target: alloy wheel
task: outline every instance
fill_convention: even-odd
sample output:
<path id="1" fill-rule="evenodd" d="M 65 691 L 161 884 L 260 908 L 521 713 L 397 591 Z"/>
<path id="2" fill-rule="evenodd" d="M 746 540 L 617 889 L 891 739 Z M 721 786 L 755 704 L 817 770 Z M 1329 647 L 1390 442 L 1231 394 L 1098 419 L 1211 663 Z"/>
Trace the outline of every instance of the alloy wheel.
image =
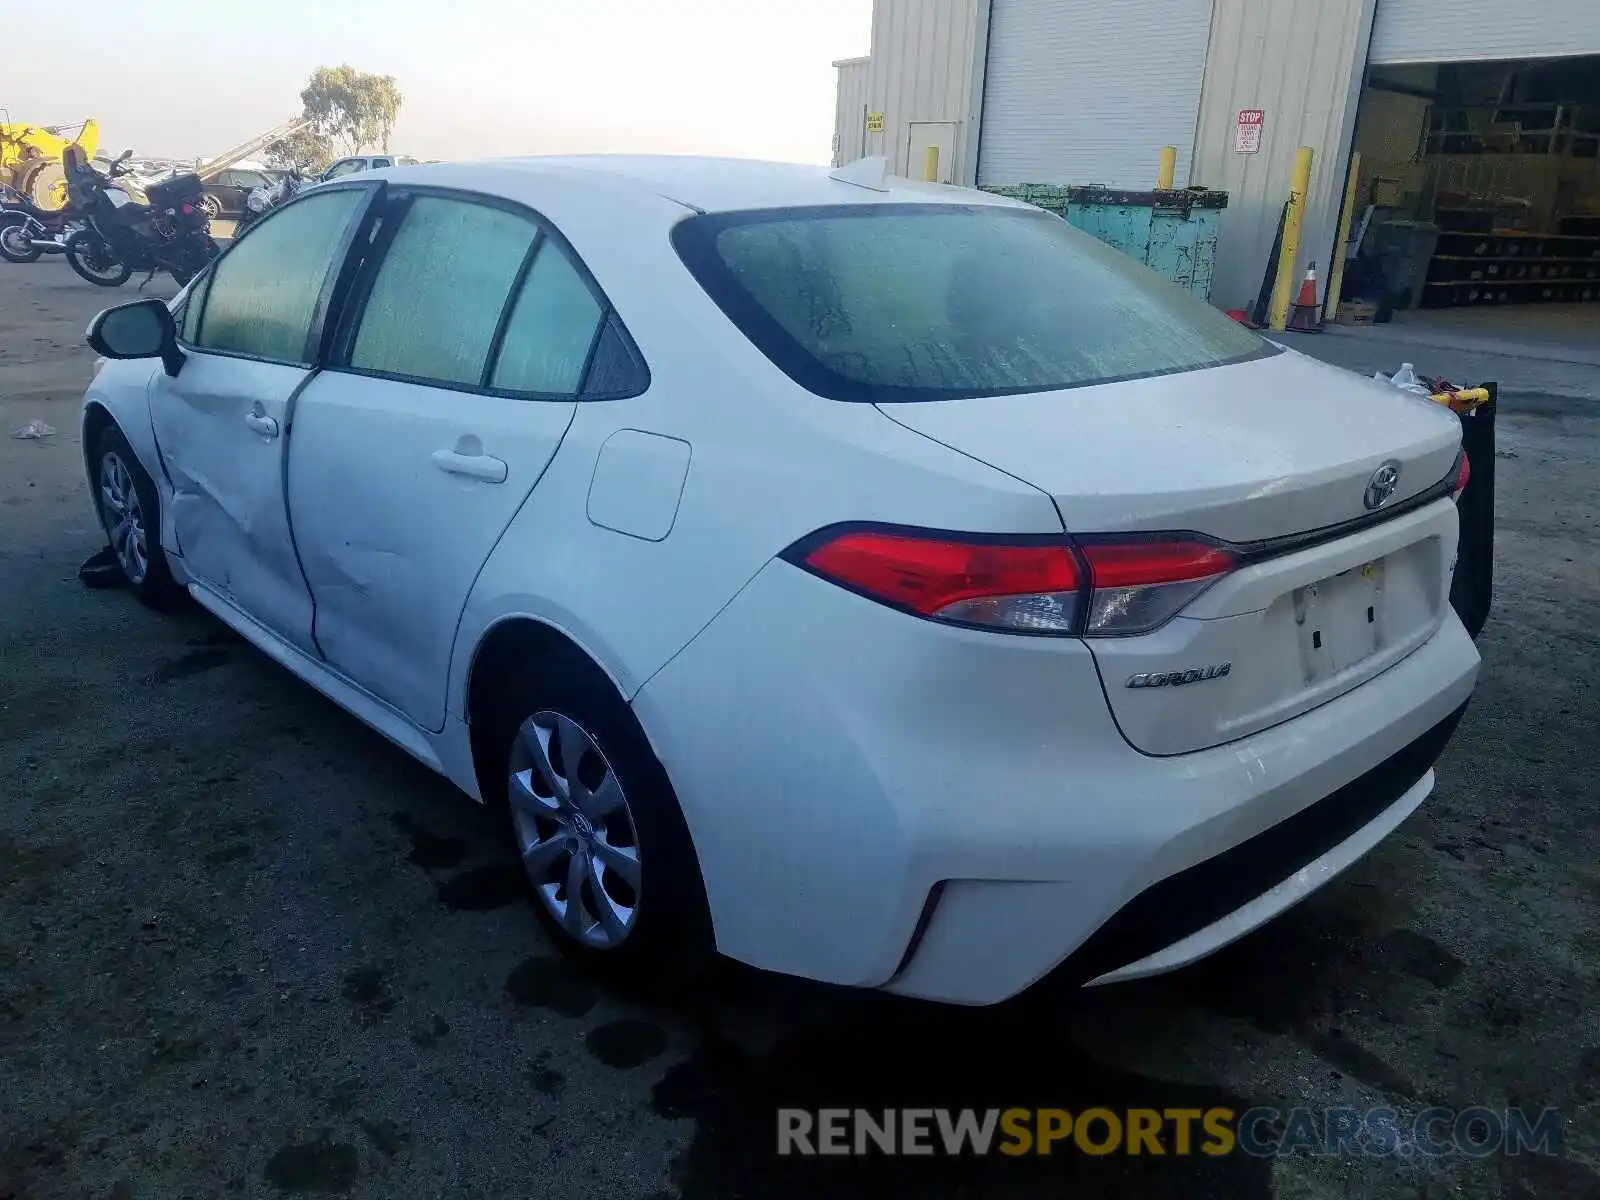
<path id="1" fill-rule="evenodd" d="M 567 715 L 542 709 L 521 723 L 511 749 L 508 795 L 519 849 L 527 875 L 541 903 L 569 937 L 597 950 L 617 947 L 628 937 L 636 924 L 640 890 L 641 866 L 637 832 L 622 784 L 593 735 Z"/>
<path id="2" fill-rule="evenodd" d="M 143 584 L 149 570 L 148 544 L 144 513 L 131 472 L 117 452 L 109 451 L 101 460 L 100 481 L 101 503 L 108 534 L 119 562 L 130 583 L 136 586 Z"/>
<path id="3" fill-rule="evenodd" d="M 0 238 L 8 252 L 18 256 L 25 256 L 33 252 L 32 237 L 25 224 L 10 224 L 0 230 Z"/>

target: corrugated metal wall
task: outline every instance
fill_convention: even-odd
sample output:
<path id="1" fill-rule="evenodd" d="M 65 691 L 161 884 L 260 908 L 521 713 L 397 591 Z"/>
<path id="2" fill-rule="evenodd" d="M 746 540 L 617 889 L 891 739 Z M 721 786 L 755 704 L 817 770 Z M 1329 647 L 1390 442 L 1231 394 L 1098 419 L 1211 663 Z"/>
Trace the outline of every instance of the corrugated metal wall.
<path id="1" fill-rule="evenodd" d="M 1319 0 L 1317 4 L 1259 0 L 1215 0 L 1191 182 L 1228 192 L 1231 200 L 1223 215 L 1212 301 L 1222 307 L 1249 308 L 1260 286 L 1287 191 L 1296 147 L 1312 146 L 1315 157 L 1297 271 L 1314 259 L 1325 290 L 1361 81 L 1376 0 Z M 1252 155 L 1235 152 L 1235 129 L 1240 109 L 1265 110 L 1261 149 Z"/>
<path id="2" fill-rule="evenodd" d="M 1506 0 L 1379 0 L 1372 38 L 1370 59 L 1373 64 L 1427 63 L 1600 54 L 1600 0 L 1534 0 L 1514 5 Z"/>
<path id="3" fill-rule="evenodd" d="M 1179 149 L 1177 180 L 1180 187 L 1187 179 L 1207 50 L 1212 0 L 993 0 L 977 175 L 982 184 L 1051 183 L 1153 188 L 1160 148 L 1171 144 Z"/>
<path id="4" fill-rule="evenodd" d="M 912 122 L 955 123 L 955 161 L 965 162 L 979 19 L 985 0 L 875 0 L 871 52 L 866 83 L 867 111 L 884 114 L 884 131 L 864 134 L 864 154 L 886 156 L 896 174 L 911 174 L 909 143 Z"/>
<path id="5" fill-rule="evenodd" d="M 833 64 L 837 71 L 836 120 L 833 144 L 833 166 L 838 167 L 856 161 L 865 156 L 865 129 L 867 110 L 867 94 L 870 59 L 863 57 L 837 61 Z"/>

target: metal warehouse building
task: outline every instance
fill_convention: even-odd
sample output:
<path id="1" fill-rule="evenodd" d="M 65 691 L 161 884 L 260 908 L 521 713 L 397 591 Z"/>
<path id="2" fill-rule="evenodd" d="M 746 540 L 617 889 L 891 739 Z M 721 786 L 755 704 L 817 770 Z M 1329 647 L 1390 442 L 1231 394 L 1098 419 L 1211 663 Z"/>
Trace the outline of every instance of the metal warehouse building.
<path id="1" fill-rule="evenodd" d="M 1372 295 L 1381 309 L 1540 304 L 1550 313 L 1600 301 L 1600 0 L 988 0 L 875 0 L 870 56 L 839 61 L 835 164 L 883 154 L 899 173 L 920 176 L 936 145 L 940 180 L 971 185 L 1067 184 L 1150 190 L 1162 146 L 1178 148 L 1176 184 L 1226 191 L 1211 300 L 1222 307 L 1246 308 L 1255 300 L 1272 250 L 1297 146 L 1315 151 L 1297 268 L 1315 260 L 1326 288 L 1353 149 L 1362 153 L 1352 193 L 1352 247 L 1362 247 L 1342 295 Z"/>

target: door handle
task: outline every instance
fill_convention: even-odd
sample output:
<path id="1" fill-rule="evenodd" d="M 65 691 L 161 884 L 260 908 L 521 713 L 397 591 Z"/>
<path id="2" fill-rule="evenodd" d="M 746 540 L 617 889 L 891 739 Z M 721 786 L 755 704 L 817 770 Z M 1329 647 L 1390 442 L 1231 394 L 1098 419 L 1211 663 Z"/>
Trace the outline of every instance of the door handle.
<path id="1" fill-rule="evenodd" d="M 508 478 L 508 465 L 503 461 L 487 454 L 464 454 L 458 451 L 441 449 L 433 452 L 431 458 L 436 467 L 447 473 L 495 484 L 502 483 Z"/>
<path id="2" fill-rule="evenodd" d="M 261 412 L 251 411 L 246 414 L 244 419 L 247 427 L 264 438 L 272 439 L 279 435 L 280 427 L 277 420 Z"/>

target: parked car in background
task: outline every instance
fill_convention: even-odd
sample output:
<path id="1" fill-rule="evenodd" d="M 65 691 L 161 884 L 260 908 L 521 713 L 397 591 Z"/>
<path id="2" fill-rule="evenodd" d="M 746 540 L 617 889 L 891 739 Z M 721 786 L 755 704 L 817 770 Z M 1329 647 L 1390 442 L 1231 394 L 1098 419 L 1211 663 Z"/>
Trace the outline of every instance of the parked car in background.
<path id="1" fill-rule="evenodd" d="M 260 170 L 235 167 L 225 170 L 205 182 L 201 204 L 210 219 L 238 219 L 245 213 L 247 196 L 255 188 L 274 185 L 282 179 L 284 173 L 276 170 Z"/>
<path id="2" fill-rule="evenodd" d="M 889 178 L 882 159 L 840 170 L 695 158 L 598 157 L 413 167 L 316 186 L 263 217 L 180 297 L 108 309 L 89 330 L 104 363 L 87 393 L 81 439 L 96 509 L 135 591 L 153 604 L 189 595 L 265 652 L 503 817 L 542 919 L 560 946 L 602 972 L 644 984 L 676 977 L 718 952 L 766 969 L 944 1001 L 997 1003 L 1055 969 L 1082 984 L 1143 977 L 1194 962 L 1289 908 L 1387 837 L 1434 789 L 1433 766 L 1474 689 L 1480 657 L 1448 600 L 1466 472 L 1459 419 L 1437 404 L 1275 346 L 1063 220 L 1004 197 Z"/>
<path id="3" fill-rule="evenodd" d="M 379 155 L 353 156 L 340 159 L 331 164 L 319 177 L 319 181 L 325 181 L 364 171 L 397 166 L 417 165 L 419 160 L 411 156 L 384 154 Z"/>

